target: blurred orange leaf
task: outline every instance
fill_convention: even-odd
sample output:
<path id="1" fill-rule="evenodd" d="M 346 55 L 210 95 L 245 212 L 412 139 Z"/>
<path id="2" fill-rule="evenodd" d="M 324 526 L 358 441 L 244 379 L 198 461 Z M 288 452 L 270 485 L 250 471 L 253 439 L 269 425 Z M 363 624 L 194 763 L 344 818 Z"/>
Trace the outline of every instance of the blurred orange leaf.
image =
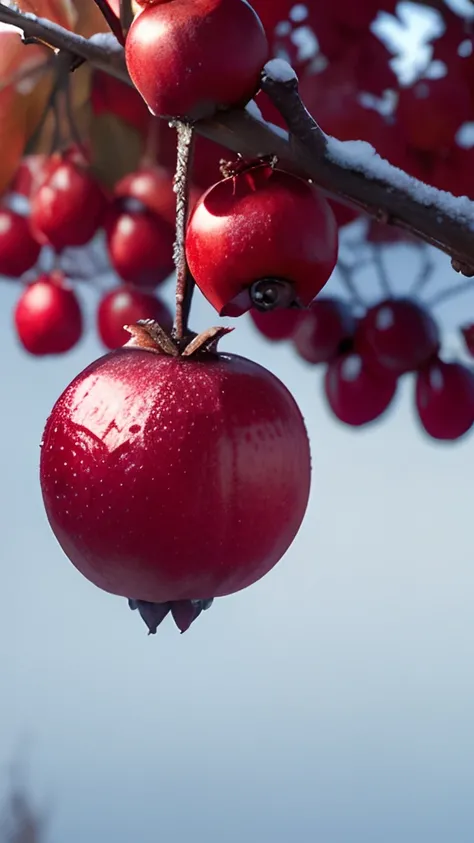
<path id="1" fill-rule="evenodd" d="M 20 10 L 40 16 L 69 29 L 74 29 L 77 21 L 77 10 L 72 0 L 17 0 L 17 5 Z"/>

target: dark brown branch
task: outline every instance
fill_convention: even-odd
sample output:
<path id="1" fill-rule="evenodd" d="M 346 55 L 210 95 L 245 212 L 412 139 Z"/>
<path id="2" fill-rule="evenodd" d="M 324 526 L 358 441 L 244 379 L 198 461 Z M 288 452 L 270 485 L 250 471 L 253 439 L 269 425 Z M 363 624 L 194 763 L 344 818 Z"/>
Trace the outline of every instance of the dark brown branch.
<path id="1" fill-rule="evenodd" d="M 49 46 L 53 49 L 67 52 L 118 78 L 127 83 L 131 84 L 126 68 L 123 53 L 118 48 L 108 49 L 104 46 L 70 31 L 44 18 L 40 18 L 33 15 L 27 15 L 0 3 L 0 22 L 10 24 L 21 29 L 27 38 L 31 38 Z"/>
<path id="2" fill-rule="evenodd" d="M 189 200 L 191 176 L 195 136 L 193 126 L 183 122 L 176 122 L 177 138 L 177 160 L 174 187 L 176 195 L 176 235 L 174 247 L 174 261 L 176 269 L 176 311 L 173 334 L 175 340 L 182 340 L 188 334 L 188 321 L 194 287 L 194 281 L 187 264 L 185 249 L 185 239 L 189 208 Z"/>
<path id="3" fill-rule="evenodd" d="M 329 195 L 367 213 L 375 219 L 402 229 L 443 251 L 451 257 L 455 270 L 466 275 L 474 275 L 474 204 L 464 200 L 465 218 L 449 213 L 443 205 L 441 192 L 432 189 L 432 202 L 421 201 L 412 190 L 402 189 L 395 175 L 401 171 L 386 166 L 383 179 L 368 167 L 364 169 L 339 160 L 330 154 L 335 142 L 323 134 L 300 100 L 296 79 L 280 82 L 264 74 L 262 86 L 288 121 L 292 132 L 291 141 L 287 133 L 265 122 L 249 110 L 234 110 L 221 113 L 211 120 L 198 122 L 195 127 L 197 132 L 245 157 L 276 155 L 284 168 L 312 180 Z M 24 15 L 0 4 L 0 20 L 20 27 L 28 37 L 37 38 L 57 49 L 68 51 L 131 85 L 121 50 L 111 49 L 70 32 L 46 20 Z M 409 185 L 423 189 L 423 185 L 412 178 Z"/>

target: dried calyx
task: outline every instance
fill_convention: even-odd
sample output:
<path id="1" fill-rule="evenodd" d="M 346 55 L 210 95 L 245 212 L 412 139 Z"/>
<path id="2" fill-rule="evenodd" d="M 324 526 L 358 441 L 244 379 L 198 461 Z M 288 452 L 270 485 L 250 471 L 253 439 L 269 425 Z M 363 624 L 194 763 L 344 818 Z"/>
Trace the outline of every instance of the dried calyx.
<path id="1" fill-rule="evenodd" d="M 234 329 L 226 327 L 212 327 L 201 333 L 189 333 L 186 337 L 179 339 L 168 333 L 154 320 L 139 320 L 136 324 L 123 326 L 125 330 L 129 332 L 131 336 L 125 346 L 138 348 L 158 354 L 162 354 L 174 357 L 191 357 L 215 355 L 217 351 L 217 346 L 220 339 Z"/>

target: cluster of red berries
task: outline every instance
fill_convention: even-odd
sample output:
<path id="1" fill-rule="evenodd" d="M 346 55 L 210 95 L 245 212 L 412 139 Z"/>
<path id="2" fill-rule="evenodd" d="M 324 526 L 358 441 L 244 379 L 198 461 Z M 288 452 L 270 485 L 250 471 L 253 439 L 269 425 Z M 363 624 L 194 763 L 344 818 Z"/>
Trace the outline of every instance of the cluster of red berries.
<path id="1" fill-rule="evenodd" d="M 399 378 L 409 373 L 414 374 L 414 401 L 416 413 L 423 428 L 430 437 L 440 440 L 455 440 L 466 434 L 474 425 L 474 370 L 460 362 L 446 362 L 439 358 L 440 342 L 439 328 L 429 311 L 415 300 L 408 298 L 386 299 L 371 307 L 361 317 L 356 317 L 348 303 L 338 298 L 318 297 L 306 311 L 282 311 L 270 313 L 251 311 L 250 315 L 258 331 L 270 341 L 289 340 L 300 357 L 310 365 L 324 365 L 324 393 L 330 410 L 343 423 L 356 427 L 368 424 L 381 416 L 389 407 L 395 395 Z M 462 329 L 467 349 L 474 357 L 474 331 L 472 327 Z"/>
<path id="2" fill-rule="evenodd" d="M 61 269 L 61 257 L 66 249 L 86 246 L 100 230 L 104 231 L 108 257 L 120 283 L 101 299 L 97 312 L 97 329 L 105 348 L 113 349 L 123 344 L 127 338 L 122 325 L 144 318 L 156 318 L 166 329 L 171 327 L 172 317 L 165 304 L 153 292 L 173 271 L 172 255 L 174 232 L 172 221 L 174 198 L 170 179 L 157 167 L 142 168 L 119 181 L 111 195 L 103 188 L 93 173 L 82 150 L 71 147 L 50 157 L 32 155 L 24 158 L 0 209 L 0 275 L 13 279 L 23 278 L 25 285 L 17 302 L 14 321 L 18 337 L 24 348 L 33 355 L 57 354 L 67 352 L 77 344 L 83 333 L 83 317 L 79 300 L 73 285 Z M 54 253 L 54 268 L 47 272 L 38 269 L 42 247 L 49 247 Z M 14 209 L 19 197 L 25 200 L 21 212 Z M 76 261 L 81 262 L 80 252 Z"/>

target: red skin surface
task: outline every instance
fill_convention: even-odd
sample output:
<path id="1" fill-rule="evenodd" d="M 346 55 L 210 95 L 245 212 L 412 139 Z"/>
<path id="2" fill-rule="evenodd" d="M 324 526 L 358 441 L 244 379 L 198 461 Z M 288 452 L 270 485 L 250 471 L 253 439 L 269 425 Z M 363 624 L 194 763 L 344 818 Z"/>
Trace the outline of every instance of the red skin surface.
<path id="1" fill-rule="evenodd" d="M 107 206 L 107 200 L 101 187 L 88 171 L 71 160 L 63 160 L 59 165 L 55 166 L 32 197 L 31 204 L 31 222 L 34 233 L 41 242 L 53 246 L 58 252 L 67 247 L 82 246 L 90 241 L 100 226 Z"/>
<path id="2" fill-rule="evenodd" d="M 369 362 L 373 361 L 375 365 L 391 371 L 397 375 L 418 369 L 437 353 L 440 341 L 438 328 L 431 314 L 424 308 L 411 299 L 386 299 L 369 310 L 359 323 L 356 338 L 356 348 Z"/>
<path id="3" fill-rule="evenodd" d="M 249 287 L 256 281 L 265 278 L 283 279 L 292 282 L 296 297 L 302 305 L 308 306 L 330 277 L 337 260 L 338 244 L 338 231 L 334 216 L 326 200 L 312 185 L 296 176 L 262 165 L 217 183 L 204 194 L 191 215 L 186 236 L 186 253 L 190 269 L 202 293 L 221 315 L 238 316 L 250 309 Z"/>
<path id="4" fill-rule="evenodd" d="M 47 422 L 42 445 L 40 472 L 43 497 L 49 522 L 66 555 L 84 576 L 107 592 L 157 603 L 222 596 L 245 588 L 265 575 L 282 557 L 297 534 L 307 506 L 310 484 L 310 449 L 303 418 L 291 394 L 277 378 L 256 363 L 234 355 L 222 355 L 202 361 L 171 357 L 128 346 L 100 358 L 75 378 L 56 403 Z"/>
<path id="5" fill-rule="evenodd" d="M 329 364 L 325 375 L 324 388 L 327 400 L 332 411 L 337 418 L 344 423 L 351 426 L 360 426 L 370 423 L 382 415 L 390 404 L 395 394 L 397 383 L 396 378 L 387 373 L 385 377 L 379 376 L 369 369 L 365 361 L 358 354 L 350 353 L 337 358 Z"/>
<path id="6" fill-rule="evenodd" d="M 174 233 L 172 227 L 157 215 L 147 211 L 126 211 L 119 208 L 113 208 L 107 218 L 105 228 L 109 257 L 113 267 L 122 280 L 138 287 L 153 289 L 164 281 L 173 270 L 173 251 Z"/>
<path id="7" fill-rule="evenodd" d="M 173 321 L 172 316 L 166 305 L 155 296 L 143 291 L 124 286 L 114 289 L 106 294 L 100 302 L 97 313 L 97 327 L 100 338 L 105 347 L 111 350 L 121 347 L 130 339 L 130 335 L 122 326 L 135 324 L 138 320 L 151 319 L 157 322 L 165 330 L 171 330 Z"/>
<path id="8" fill-rule="evenodd" d="M 217 109 L 245 103 L 253 97 L 259 87 L 261 70 L 269 57 L 268 45 L 264 30 L 258 16 L 245 0 L 165 0 L 145 9 L 135 17 L 126 39 L 125 56 L 128 69 L 133 82 L 152 112 L 157 115 L 198 119 L 212 116 Z"/>
<path id="9" fill-rule="evenodd" d="M 68 352 L 81 338 L 83 325 L 82 316 L 79 303 L 73 289 L 65 283 L 62 275 L 58 273 L 53 275 L 43 275 L 24 290 L 17 303 L 14 315 L 14 322 L 18 337 L 25 350 L 34 355 L 39 356 Z"/>
<path id="10" fill-rule="evenodd" d="M 46 155 L 42 154 L 32 154 L 26 156 L 22 159 L 12 182 L 9 188 L 11 192 L 19 194 L 29 198 L 42 178 L 43 172 L 48 160 Z"/>
<path id="11" fill-rule="evenodd" d="M 438 79 L 423 79 L 408 88 L 403 88 L 400 93 L 396 114 L 397 120 L 408 143 L 421 150 L 437 152 L 450 148 L 453 144 L 455 134 L 460 126 L 471 118 L 471 101 L 468 87 L 461 74 L 450 72 L 445 76 Z"/>
<path id="12" fill-rule="evenodd" d="M 279 341 L 291 338 L 298 324 L 303 317 L 303 312 L 296 309 L 278 309 L 274 311 L 266 312 L 261 312 L 252 308 L 249 312 L 249 314 L 257 330 L 267 339 L 271 341 Z"/>
<path id="13" fill-rule="evenodd" d="M 144 135 L 148 131 L 152 117 L 144 101 L 136 89 L 101 71 L 94 71 L 91 86 L 91 106 L 94 114 L 98 116 L 109 113 L 113 114 L 125 123 L 131 126 Z"/>
<path id="14" fill-rule="evenodd" d="M 309 363 L 316 364 L 329 362 L 339 354 L 342 345 L 353 337 L 356 326 L 356 320 L 352 313 L 348 304 L 341 300 L 330 298 L 317 298 L 301 319 L 293 335 L 293 343 L 300 357 Z"/>
<path id="15" fill-rule="evenodd" d="M 39 257 L 41 246 L 33 236 L 28 219 L 5 207 L 0 209 L 0 274 L 12 278 L 18 278 L 35 265 Z"/>
<path id="16" fill-rule="evenodd" d="M 468 432 L 474 423 L 474 372 L 460 363 L 447 363 L 440 360 L 436 360 L 418 373 L 416 381 L 415 402 L 419 419 L 428 436 L 438 440 L 456 440 Z"/>

